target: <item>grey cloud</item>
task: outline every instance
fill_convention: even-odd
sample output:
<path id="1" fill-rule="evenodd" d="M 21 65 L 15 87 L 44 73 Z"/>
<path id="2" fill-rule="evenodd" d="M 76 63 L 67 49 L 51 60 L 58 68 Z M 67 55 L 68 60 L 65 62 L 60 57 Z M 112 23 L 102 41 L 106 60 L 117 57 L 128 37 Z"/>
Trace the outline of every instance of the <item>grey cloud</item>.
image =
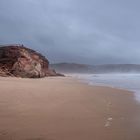
<path id="1" fill-rule="evenodd" d="M 139 15 L 140 11 L 139 6 L 140 2 L 137 0 L 96 0 L 23 0 L 11 0 L 13 1 L 5 0 L 0 0 L 0 32 L 1 30 L 0 39 L 0 44 L 15 43 L 21 43 L 26 45 L 41 52 L 49 58 L 51 62 L 65 62 L 87 63 L 91 64 L 114 63 L 139 63 L 140 57 L 139 52 L 140 54 L 139 44 L 140 46 L 140 22 Z"/>

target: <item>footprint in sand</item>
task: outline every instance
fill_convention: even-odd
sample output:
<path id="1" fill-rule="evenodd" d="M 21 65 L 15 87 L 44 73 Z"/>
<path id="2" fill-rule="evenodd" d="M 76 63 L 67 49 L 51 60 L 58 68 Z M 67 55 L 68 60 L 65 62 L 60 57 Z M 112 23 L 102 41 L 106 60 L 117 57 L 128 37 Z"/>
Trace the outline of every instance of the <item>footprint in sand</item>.
<path id="1" fill-rule="evenodd" d="M 105 123 L 104 127 L 105 126 L 106 127 L 110 127 L 111 125 L 111 121 L 112 123 L 113 118 L 109 117 Z"/>

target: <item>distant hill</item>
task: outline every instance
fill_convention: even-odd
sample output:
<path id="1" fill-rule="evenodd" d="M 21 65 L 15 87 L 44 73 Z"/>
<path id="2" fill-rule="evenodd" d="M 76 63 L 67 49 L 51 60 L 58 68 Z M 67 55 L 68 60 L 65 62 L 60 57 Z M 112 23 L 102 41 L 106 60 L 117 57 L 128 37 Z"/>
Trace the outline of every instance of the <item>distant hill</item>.
<path id="1" fill-rule="evenodd" d="M 51 64 L 50 67 L 57 70 L 58 72 L 69 73 L 140 73 L 140 65 L 136 64 L 112 64 L 96 65 L 88 65 L 84 64 L 68 63 L 59 63 L 55 64 Z"/>

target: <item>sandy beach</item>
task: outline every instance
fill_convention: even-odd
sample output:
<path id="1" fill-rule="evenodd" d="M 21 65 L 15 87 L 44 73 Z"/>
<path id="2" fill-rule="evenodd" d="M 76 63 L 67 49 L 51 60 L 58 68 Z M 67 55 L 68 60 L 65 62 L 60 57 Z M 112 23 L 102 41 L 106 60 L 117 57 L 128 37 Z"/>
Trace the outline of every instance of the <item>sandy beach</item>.
<path id="1" fill-rule="evenodd" d="M 140 140 L 140 104 L 134 100 L 133 93 L 123 90 L 105 87 L 91 86 L 85 84 L 74 79 L 67 77 L 61 78 L 55 78 L 32 79 L 10 78 L 0 78 L 0 140 Z"/>

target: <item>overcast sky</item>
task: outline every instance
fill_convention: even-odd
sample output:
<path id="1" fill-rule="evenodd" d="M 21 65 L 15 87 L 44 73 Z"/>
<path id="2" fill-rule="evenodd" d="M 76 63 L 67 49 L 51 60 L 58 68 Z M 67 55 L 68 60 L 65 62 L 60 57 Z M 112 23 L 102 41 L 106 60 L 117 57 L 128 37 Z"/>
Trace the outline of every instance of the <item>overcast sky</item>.
<path id="1" fill-rule="evenodd" d="M 51 63 L 62 62 L 68 62 L 85 63 L 94 64 L 117 63 L 140 63 L 140 0 L 0 0 L 0 44 L 5 44 L 20 43 L 25 45 L 42 53 L 47 56 Z"/>

